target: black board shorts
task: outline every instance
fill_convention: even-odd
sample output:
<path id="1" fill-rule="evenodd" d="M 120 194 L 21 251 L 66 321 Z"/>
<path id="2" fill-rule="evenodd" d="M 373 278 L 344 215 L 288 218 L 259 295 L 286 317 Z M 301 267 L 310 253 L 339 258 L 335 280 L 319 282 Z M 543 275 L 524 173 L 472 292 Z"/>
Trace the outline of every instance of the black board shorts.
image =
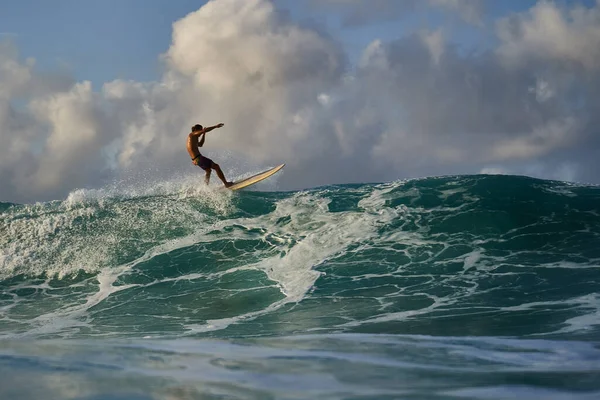
<path id="1" fill-rule="evenodd" d="M 198 166 L 204 170 L 209 169 L 207 168 L 212 168 L 214 162 L 210 159 L 201 155 L 198 156 L 192 160 L 193 163 Z"/>

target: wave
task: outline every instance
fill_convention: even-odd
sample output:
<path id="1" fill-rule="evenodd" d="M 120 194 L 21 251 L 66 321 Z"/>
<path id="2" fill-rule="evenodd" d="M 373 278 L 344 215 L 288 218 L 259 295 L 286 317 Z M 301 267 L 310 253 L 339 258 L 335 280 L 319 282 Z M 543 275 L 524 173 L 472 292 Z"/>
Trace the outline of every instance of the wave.
<path id="1" fill-rule="evenodd" d="M 3 212 L 11 208 L 11 207 L 18 206 L 18 204 L 12 203 L 8 203 L 0 202 L 0 212 Z"/>
<path id="2" fill-rule="evenodd" d="M 95 336 L 156 337 L 202 335 L 228 336 L 285 335 L 311 332 L 348 332 L 444 335 L 597 335 L 600 296 L 594 283 L 600 278 L 599 259 L 600 212 L 598 187 L 511 176 L 460 176 L 428 178 L 379 184 L 330 186 L 295 192 L 231 192 L 166 184 L 144 191 L 75 191 L 64 201 L 30 205 L 14 205 L 0 212 L 0 322 L 0 335 L 48 337 Z"/>

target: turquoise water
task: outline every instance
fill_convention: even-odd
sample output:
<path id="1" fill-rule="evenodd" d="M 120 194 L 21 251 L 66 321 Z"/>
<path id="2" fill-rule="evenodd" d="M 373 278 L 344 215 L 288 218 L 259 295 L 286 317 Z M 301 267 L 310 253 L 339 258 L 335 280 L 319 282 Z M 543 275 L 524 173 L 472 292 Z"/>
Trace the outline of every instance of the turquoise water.
<path id="1" fill-rule="evenodd" d="M 331 186 L 296 192 L 228 192 L 174 183 L 155 185 L 150 189 L 75 190 L 65 201 L 24 205 L 0 203 L 0 398 L 147 399 L 232 398 L 423 399 L 488 398 L 600 398 L 600 188 L 511 176 L 464 176 L 432 178 L 379 184 Z"/>

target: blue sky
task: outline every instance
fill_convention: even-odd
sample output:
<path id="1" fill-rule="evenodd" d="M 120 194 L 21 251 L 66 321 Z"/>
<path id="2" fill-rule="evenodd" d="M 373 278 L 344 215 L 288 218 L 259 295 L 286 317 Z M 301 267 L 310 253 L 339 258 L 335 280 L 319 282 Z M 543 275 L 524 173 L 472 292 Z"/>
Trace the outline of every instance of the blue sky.
<path id="1" fill-rule="evenodd" d="M 120 78 L 141 81 L 158 80 L 163 69 L 158 56 L 165 52 L 171 43 L 172 23 L 204 5 L 207 1 L 191 0 L 52 0 L 2 0 L 0 7 L 0 31 L 5 39 L 9 38 L 17 44 L 22 58 L 34 57 L 40 69 L 66 68 L 79 80 L 91 80 L 95 87 L 105 82 Z M 483 47 L 489 38 L 485 31 L 460 23 L 457 16 L 433 10 L 410 14 L 398 21 L 389 21 L 355 27 L 343 27 L 338 16 L 310 7 L 310 0 L 276 0 L 277 7 L 288 10 L 292 18 L 302 23 L 316 23 L 329 30 L 344 43 L 351 59 L 355 59 L 362 50 L 375 38 L 387 40 L 394 39 L 418 29 L 435 29 L 443 24 L 448 27 L 457 43 L 467 47 Z M 535 0 L 504 0 L 485 2 L 485 23 L 489 25 L 498 17 L 525 10 L 535 4 Z M 592 4 L 594 0 L 585 0 L 583 4 Z M 564 5 L 571 2 L 563 0 Z"/>
<path id="2" fill-rule="evenodd" d="M 189 0 L 166 1 L 158 0 L 110 0 L 106 1 L 84 0 L 3 0 L 0 9 L 0 30 L 17 44 L 22 57 L 35 57 L 38 67 L 46 69 L 66 68 L 73 72 L 78 80 L 89 79 L 96 85 L 119 78 L 143 81 L 158 79 L 161 69 L 158 56 L 166 51 L 171 41 L 172 23 L 200 7 L 205 2 Z"/>

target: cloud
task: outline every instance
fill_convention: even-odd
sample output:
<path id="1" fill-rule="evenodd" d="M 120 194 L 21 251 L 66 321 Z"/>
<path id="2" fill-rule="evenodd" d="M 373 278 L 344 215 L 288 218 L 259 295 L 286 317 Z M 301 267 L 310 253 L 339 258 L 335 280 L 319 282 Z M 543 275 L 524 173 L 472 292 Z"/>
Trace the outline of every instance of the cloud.
<path id="1" fill-rule="evenodd" d="M 32 65 L 18 63 L 15 51 L 1 59 L 1 96 L 7 117 L 2 120 L 2 126 L 10 126 L 29 121 L 33 128 L 23 128 L 23 135 L 14 126 L 6 131 L 6 142 L 19 149 L 20 153 L 10 152 L 12 158 L 3 157 L 3 182 L 8 189 L 2 199 L 26 199 L 56 196 L 76 187 L 93 185 L 108 175 L 118 176 L 122 171 L 146 168 L 150 164 L 158 168 L 176 165 L 174 158 L 189 167 L 184 145 L 186 132 L 192 124 L 200 122 L 206 125 L 226 121 L 226 131 L 208 135 L 209 152 L 226 148 L 251 161 L 260 163 L 296 159 L 298 163 L 318 155 L 314 147 L 327 148 L 332 139 L 312 129 L 313 117 L 322 111 L 328 90 L 340 83 L 345 67 L 345 56 L 337 43 L 317 32 L 299 27 L 282 17 L 269 1 L 257 0 L 218 0 L 207 4 L 173 24 L 173 42 L 162 58 L 166 66 L 166 73 L 160 82 L 144 83 L 118 80 L 104 84 L 100 93 L 93 92 L 90 82 L 73 83 L 48 92 L 30 93 L 27 107 L 17 118 L 12 103 L 19 93 L 25 93 L 28 84 L 36 80 Z M 27 159 L 27 168 L 19 169 L 23 159 Z M 34 151 L 34 142 L 40 150 Z"/>
<path id="2" fill-rule="evenodd" d="M 541 1 L 526 12 L 511 16 L 498 22 L 497 32 L 501 43 L 497 51 L 507 64 L 513 66 L 524 65 L 534 62 L 548 62 L 559 63 L 566 68 L 581 67 L 588 70 L 597 71 L 600 66 L 600 1 L 591 9 L 581 5 L 575 5 L 570 8 L 560 8 L 557 4 L 547 1 Z"/>
<path id="3" fill-rule="evenodd" d="M 227 173 L 262 167 L 286 161 L 286 172 L 280 179 L 281 190 L 335 183 L 382 181 L 417 176 L 495 171 L 598 182 L 600 83 L 597 64 L 586 42 L 595 43 L 600 5 L 559 9 L 554 4 L 543 2 L 524 12 L 500 21 L 496 28 L 497 46 L 475 53 L 462 51 L 444 35 L 445 30 L 419 31 L 389 42 L 374 38 L 355 65 L 350 65 L 339 40 L 325 33 L 297 24 L 267 0 L 213 0 L 173 24 L 172 44 L 161 56 L 166 71 L 159 82 L 111 81 L 95 91 L 89 81 L 77 82 L 61 73 L 39 74 L 32 59 L 21 61 L 14 45 L 0 45 L 0 201 L 30 201 L 64 197 L 72 189 L 99 185 L 135 171 L 164 171 L 164 175 L 200 173 L 192 168 L 185 147 L 185 135 L 194 123 L 209 125 L 224 121 L 226 128 L 208 134 L 205 153 L 219 162 Z M 569 43 L 582 42 L 575 50 L 537 38 L 539 26 L 553 26 L 558 24 Z M 436 6 L 460 8 L 462 2 L 440 1 Z"/>
<path id="4" fill-rule="evenodd" d="M 422 32 L 422 39 L 424 43 L 427 47 L 433 60 L 436 65 L 440 65 L 439 64 L 445 48 L 444 43 L 444 38 L 441 29 L 433 32 Z"/>
<path id="5" fill-rule="evenodd" d="M 18 53 L 16 48 L 10 41 L 0 42 L 0 143 L 0 185 L 5 198 L 13 199 L 21 186 L 26 187 L 25 179 L 35 171 L 31 163 L 35 157 L 33 144 L 45 133 L 38 125 L 35 117 L 16 104 L 29 97 L 36 97 L 44 95 L 53 85 L 44 81 L 44 77 L 34 75 L 33 69 L 35 62 L 32 58 L 23 63 L 18 61 Z"/>
<path id="6" fill-rule="evenodd" d="M 49 134 L 46 138 L 42 152 L 37 158 L 38 163 L 37 170 L 25 183 L 30 187 L 34 187 L 40 191 L 62 189 L 64 184 L 79 186 L 94 178 L 103 164 L 101 153 L 97 150 L 110 141 L 111 135 L 107 134 L 115 131 L 106 128 L 110 126 L 108 119 L 103 113 L 97 94 L 93 93 L 90 82 L 85 82 L 74 85 L 69 91 L 59 93 L 32 101 L 31 106 L 32 113 L 41 125 L 48 127 Z"/>
<path id="7" fill-rule="evenodd" d="M 431 164 L 459 164 L 463 162 L 487 162 L 543 156 L 571 145 L 580 131 L 578 115 L 559 102 L 548 99 L 542 103 L 529 89 L 536 81 L 536 70 L 505 70 L 492 52 L 471 56 L 464 56 L 448 45 L 434 57 L 429 42 L 416 35 L 386 45 L 376 42 L 369 46 L 363 56 L 359 82 L 363 96 L 371 99 L 382 132 L 374 149 L 378 162 L 386 161 L 397 167 L 406 163 L 404 159 L 415 159 L 408 165 Z M 443 50 L 445 57 L 438 58 Z"/>
<path id="8" fill-rule="evenodd" d="M 573 118 L 568 118 L 565 120 L 552 120 L 547 124 L 536 127 L 526 135 L 522 135 L 518 137 L 498 141 L 493 148 L 493 158 L 498 160 L 527 159 L 545 154 L 569 144 L 569 140 L 577 130 L 576 124 Z"/>
<path id="9" fill-rule="evenodd" d="M 309 139 L 319 141 L 318 137 L 309 138 L 311 131 L 306 129 L 305 120 L 321 108 L 317 98 L 339 83 L 344 67 L 344 56 L 341 48 L 333 41 L 313 31 L 299 27 L 283 19 L 270 2 L 255 0 L 245 1 L 223 0 L 209 4 L 174 24 L 173 42 L 166 55 L 167 63 L 180 82 L 186 82 L 190 96 L 197 98 L 190 110 L 193 115 L 200 117 L 209 116 L 227 120 L 233 131 L 244 132 L 236 137 L 215 136 L 215 142 L 240 151 L 250 152 L 255 160 L 265 160 L 273 156 L 272 148 L 277 148 L 280 157 L 289 157 Z"/>

